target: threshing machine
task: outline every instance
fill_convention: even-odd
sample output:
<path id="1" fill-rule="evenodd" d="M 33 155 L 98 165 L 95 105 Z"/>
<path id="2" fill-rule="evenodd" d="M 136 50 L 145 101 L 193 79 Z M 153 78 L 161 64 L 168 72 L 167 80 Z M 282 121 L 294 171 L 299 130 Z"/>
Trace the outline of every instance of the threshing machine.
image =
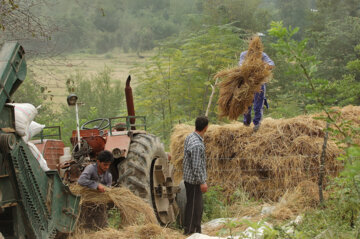
<path id="1" fill-rule="evenodd" d="M 45 172 L 41 169 L 37 159 L 34 157 L 25 141 L 16 133 L 14 107 L 6 104 L 11 101 L 11 96 L 17 89 L 25 79 L 26 73 L 26 68 L 25 53 L 23 47 L 16 42 L 7 42 L 2 47 L 0 54 L 0 233 L 6 238 L 53 238 L 62 233 L 69 233 L 73 231 L 79 212 L 79 197 L 75 196 L 70 192 L 68 187 L 63 184 L 57 171 L 53 170 Z"/>

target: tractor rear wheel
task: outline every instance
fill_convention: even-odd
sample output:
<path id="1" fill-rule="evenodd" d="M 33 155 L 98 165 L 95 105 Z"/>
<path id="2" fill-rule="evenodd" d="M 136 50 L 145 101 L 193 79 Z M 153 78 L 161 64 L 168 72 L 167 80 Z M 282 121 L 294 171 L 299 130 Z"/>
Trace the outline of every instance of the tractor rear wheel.
<path id="1" fill-rule="evenodd" d="M 138 134 L 133 136 L 129 149 L 127 157 L 118 164 L 118 170 L 119 174 L 118 185 L 129 188 L 134 194 L 142 198 L 152 206 L 160 223 L 167 224 L 176 220 L 177 210 L 175 199 L 178 188 L 173 186 L 173 168 L 169 161 L 163 146 L 158 137 L 150 134 Z"/>

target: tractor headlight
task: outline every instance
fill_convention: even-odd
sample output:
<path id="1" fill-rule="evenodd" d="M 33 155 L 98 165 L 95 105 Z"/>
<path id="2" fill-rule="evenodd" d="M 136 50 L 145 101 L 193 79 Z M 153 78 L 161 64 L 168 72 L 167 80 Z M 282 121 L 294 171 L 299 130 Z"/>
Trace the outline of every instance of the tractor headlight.
<path id="1" fill-rule="evenodd" d="M 115 148 L 114 150 L 113 148 L 112 154 L 113 152 L 113 157 L 116 158 L 120 158 L 122 154 L 121 150 L 119 148 Z"/>
<path id="2" fill-rule="evenodd" d="M 76 105 L 77 100 L 78 98 L 76 94 L 70 94 L 67 98 L 67 102 L 69 106 L 73 106 Z"/>

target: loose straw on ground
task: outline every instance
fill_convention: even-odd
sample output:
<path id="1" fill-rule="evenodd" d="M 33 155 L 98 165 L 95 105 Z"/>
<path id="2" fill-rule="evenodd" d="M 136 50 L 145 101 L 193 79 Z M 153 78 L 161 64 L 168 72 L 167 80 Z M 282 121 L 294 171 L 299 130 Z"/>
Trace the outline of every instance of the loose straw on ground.
<path id="1" fill-rule="evenodd" d="M 168 228 L 163 228 L 156 224 L 149 223 L 144 225 L 128 226 L 121 230 L 117 230 L 112 228 L 108 228 L 95 232 L 89 232 L 85 233 L 85 232 L 74 235 L 70 238 L 75 239 L 100 239 L 98 238 L 105 239 L 121 238 L 152 239 L 156 238 L 169 239 L 182 239 L 187 238 L 179 232 Z"/>
<path id="2" fill-rule="evenodd" d="M 319 200 L 318 185 L 313 182 L 305 180 L 301 182 L 293 189 L 286 192 L 281 198 L 278 203 L 274 205 L 275 207 L 273 211 L 271 212 L 271 216 L 279 220 L 285 220 L 293 218 L 296 215 L 298 215 L 310 208 L 315 208 L 319 204 Z"/>

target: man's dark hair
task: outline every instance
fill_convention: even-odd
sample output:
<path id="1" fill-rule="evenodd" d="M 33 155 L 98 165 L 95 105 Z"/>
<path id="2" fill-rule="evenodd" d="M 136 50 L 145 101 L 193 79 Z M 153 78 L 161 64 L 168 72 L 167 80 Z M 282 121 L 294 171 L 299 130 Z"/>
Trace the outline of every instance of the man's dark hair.
<path id="1" fill-rule="evenodd" d="M 205 116 L 199 116 L 201 117 L 197 117 L 195 123 L 195 127 L 196 131 L 202 131 L 207 125 L 208 127 L 208 118 Z"/>
<path id="2" fill-rule="evenodd" d="M 110 151 L 106 150 L 102 151 L 98 154 L 97 159 L 98 160 L 101 162 L 113 162 L 114 158 L 113 160 L 113 155 Z"/>

